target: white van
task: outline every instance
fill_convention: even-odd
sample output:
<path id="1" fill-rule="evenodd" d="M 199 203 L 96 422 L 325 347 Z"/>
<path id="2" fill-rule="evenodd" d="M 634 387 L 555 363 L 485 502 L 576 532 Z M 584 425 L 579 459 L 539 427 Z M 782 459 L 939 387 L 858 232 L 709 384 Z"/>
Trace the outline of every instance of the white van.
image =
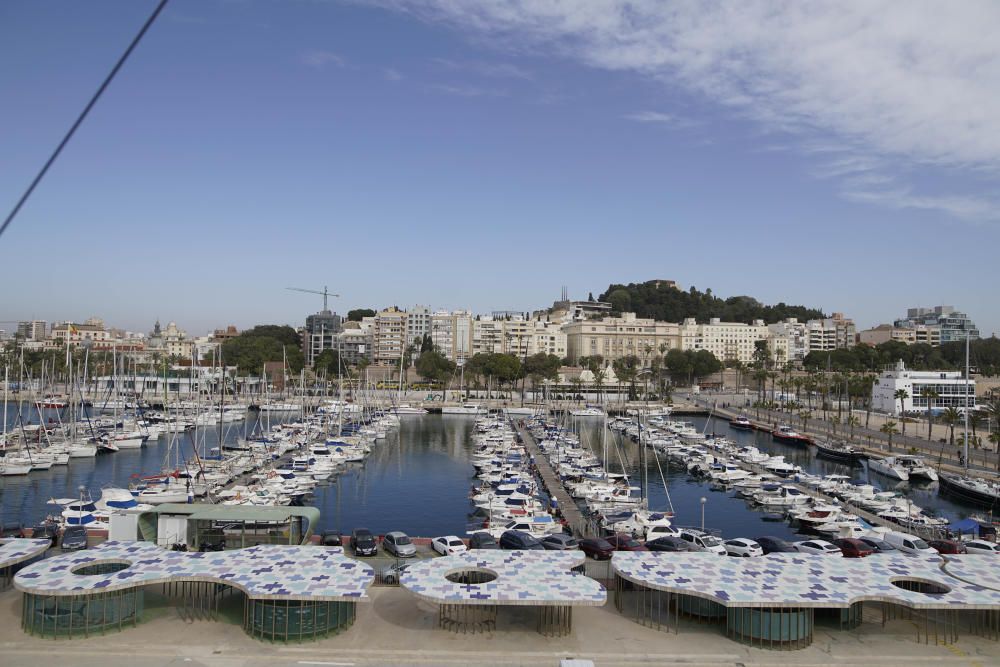
<path id="1" fill-rule="evenodd" d="M 882 538 L 903 553 L 911 555 L 925 556 L 938 555 L 937 551 L 920 538 L 910 534 L 890 531 L 885 533 Z"/>

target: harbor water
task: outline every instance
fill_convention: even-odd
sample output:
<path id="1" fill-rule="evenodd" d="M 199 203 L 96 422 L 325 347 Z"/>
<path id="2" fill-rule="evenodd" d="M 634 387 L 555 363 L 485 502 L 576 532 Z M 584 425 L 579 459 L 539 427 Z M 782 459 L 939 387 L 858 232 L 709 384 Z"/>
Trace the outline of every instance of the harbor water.
<path id="1" fill-rule="evenodd" d="M 312 503 L 321 510 L 320 530 L 339 530 L 344 533 L 361 526 L 378 533 L 401 529 L 413 536 L 463 535 L 469 526 L 469 490 L 475 482 L 472 464 L 474 418 L 457 415 L 403 416 L 399 429 L 390 431 L 386 440 L 379 442 L 364 462 L 351 464 L 315 489 Z M 21 476 L 0 478 L 0 520 L 34 525 L 57 509 L 47 503 L 52 498 L 78 497 L 82 489 L 96 499 L 104 486 L 126 487 L 137 477 L 171 469 L 196 446 L 201 453 L 219 446 L 220 428 L 210 427 L 172 439 L 166 435 L 137 450 L 125 450 L 88 459 L 72 459 L 69 465 Z M 677 525 L 701 527 L 704 508 L 704 526 L 721 531 L 725 537 L 772 535 L 792 539 L 796 533 L 784 522 L 768 521 L 763 513 L 707 481 L 690 477 L 682 466 L 661 456 L 658 463 L 649 451 L 645 478 L 650 508 L 675 511 Z M 730 430 L 725 420 L 712 420 L 706 430 L 775 454 L 781 454 L 811 474 L 848 474 L 855 480 L 902 492 L 927 511 L 954 520 L 968 516 L 976 510 L 938 495 L 936 484 L 899 483 L 873 474 L 870 479 L 866 469 L 817 459 L 809 450 L 774 442 L 766 433 Z M 636 486 L 643 481 L 638 444 L 607 431 L 608 467 L 614 471 L 627 470 Z M 580 433 L 581 440 L 599 456 L 603 450 L 604 429 L 600 418 L 577 418 L 566 424 Z M 232 440 L 265 425 L 256 413 L 249 413 L 247 421 L 225 425 L 221 439 Z M 700 429 L 706 429 L 706 418 L 689 419 Z"/>

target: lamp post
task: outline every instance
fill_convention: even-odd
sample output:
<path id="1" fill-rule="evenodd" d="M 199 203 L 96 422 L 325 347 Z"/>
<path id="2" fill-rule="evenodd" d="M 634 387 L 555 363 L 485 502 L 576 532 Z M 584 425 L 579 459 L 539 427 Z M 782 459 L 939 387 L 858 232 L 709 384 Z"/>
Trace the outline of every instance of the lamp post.
<path id="1" fill-rule="evenodd" d="M 705 506 L 707 502 L 707 498 L 703 496 L 700 498 L 701 510 L 701 529 L 704 533 L 705 527 Z"/>

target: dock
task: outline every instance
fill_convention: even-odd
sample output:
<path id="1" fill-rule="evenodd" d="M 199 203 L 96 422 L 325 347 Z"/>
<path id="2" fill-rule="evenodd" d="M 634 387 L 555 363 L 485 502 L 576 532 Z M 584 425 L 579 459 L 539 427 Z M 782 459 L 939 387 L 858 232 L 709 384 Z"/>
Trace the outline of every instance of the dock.
<path id="1" fill-rule="evenodd" d="M 526 449 L 533 459 L 538 473 L 548 494 L 557 500 L 560 512 L 575 535 L 588 537 L 591 532 L 589 523 L 585 518 L 575 502 L 568 493 L 555 472 L 550 465 L 547 458 L 540 450 L 532 434 L 518 422 L 515 429 L 522 440 Z"/>

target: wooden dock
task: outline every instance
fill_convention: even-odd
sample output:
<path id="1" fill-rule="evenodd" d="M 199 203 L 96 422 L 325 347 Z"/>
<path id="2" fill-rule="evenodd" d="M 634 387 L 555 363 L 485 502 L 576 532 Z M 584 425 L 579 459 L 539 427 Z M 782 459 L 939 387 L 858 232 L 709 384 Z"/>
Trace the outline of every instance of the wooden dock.
<path id="1" fill-rule="evenodd" d="M 557 500 L 561 512 L 572 532 L 578 536 L 590 536 L 592 531 L 589 523 L 562 484 L 557 474 L 550 465 L 547 458 L 539 449 L 532 434 L 524 427 L 517 425 L 517 431 L 523 441 L 525 448 L 534 460 L 535 466 L 549 495 Z"/>

